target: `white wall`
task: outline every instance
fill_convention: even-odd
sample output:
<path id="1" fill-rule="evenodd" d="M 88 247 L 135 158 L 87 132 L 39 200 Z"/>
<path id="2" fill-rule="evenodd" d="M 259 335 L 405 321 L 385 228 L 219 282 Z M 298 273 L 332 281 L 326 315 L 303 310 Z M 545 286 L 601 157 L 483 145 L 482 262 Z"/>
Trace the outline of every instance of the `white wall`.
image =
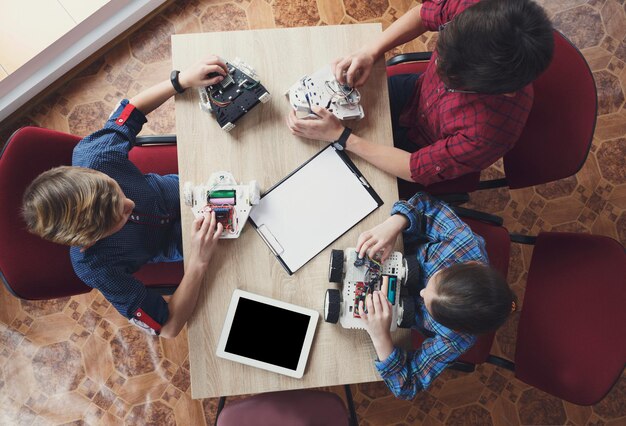
<path id="1" fill-rule="evenodd" d="M 0 82 L 0 121 L 3 120 L 51 84 L 147 15 L 168 0 L 111 0 L 106 5 L 84 20 L 66 34 L 36 56 Z"/>

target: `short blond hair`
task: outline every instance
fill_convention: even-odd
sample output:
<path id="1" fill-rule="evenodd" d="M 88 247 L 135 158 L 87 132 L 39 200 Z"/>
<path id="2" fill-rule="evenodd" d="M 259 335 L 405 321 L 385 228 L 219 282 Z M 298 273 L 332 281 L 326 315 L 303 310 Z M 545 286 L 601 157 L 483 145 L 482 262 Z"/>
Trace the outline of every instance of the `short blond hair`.
<path id="1" fill-rule="evenodd" d="M 120 195 L 115 184 L 98 171 L 87 168 L 71 166 L 60 166 L 42 173 L 30 184 L 23 195 L 22 212 L 28 231 L 52 242 L 73 246 L 85 246 L 99 240 L 121 220 L 122 214 L 119 209 Z"/>

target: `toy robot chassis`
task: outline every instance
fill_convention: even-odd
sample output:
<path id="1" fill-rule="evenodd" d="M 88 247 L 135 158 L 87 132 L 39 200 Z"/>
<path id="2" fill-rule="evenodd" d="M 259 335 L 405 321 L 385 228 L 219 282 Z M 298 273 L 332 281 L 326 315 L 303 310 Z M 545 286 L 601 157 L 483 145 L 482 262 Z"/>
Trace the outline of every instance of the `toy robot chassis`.
<path id="1" fill-rule="evenodd" d="M 339 322 L 343 328 L 364 329 L 364 325 L 358 313 L 358 303 L 375 290 L 379 290 L 386 294 L 392 306 L 393 318 L 390 331 L 394 331 L 397 327 L 408 328 L 413 323 L 415 314 L 415 307 L 413 299 L 409 296 L 405 286 L 408 274 L 407 263 L 400 252 L 395 252 L 382 264 L 366 256 L 362 259 L 358 259 L 358 252 L 353 248 L 349 248 L 344 251 L 340 250 L 332 250 L 330 260 L 329 281 L 342 284 L 342 289 L 328 289 L 326 293 L 324 308 L 325 321 L 335 323 Z"/>
<path id="2" fill-rule="evenodd" d="M 227 62 L 228 73 L 222 81 L 216 84 L 198 89 L 201 101 L 200 105 L 201 109 L 214 115 L 215 118 L 222 129 L 228 132 L 235 127 L 235 122 L 259 103 L 267 103 L 270 99 L 270 94 L 260 82 L 259 78 L 254 69 L 236 57 L 232 64 Z"/>

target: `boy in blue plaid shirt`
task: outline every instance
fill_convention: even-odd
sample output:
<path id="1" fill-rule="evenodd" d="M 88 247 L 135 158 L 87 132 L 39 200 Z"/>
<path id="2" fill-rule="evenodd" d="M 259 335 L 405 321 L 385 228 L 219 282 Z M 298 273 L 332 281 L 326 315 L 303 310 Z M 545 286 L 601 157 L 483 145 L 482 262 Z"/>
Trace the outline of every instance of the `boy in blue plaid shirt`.
<path id="1" fill-rule="evenodd" d="M 393 346 L 390 331 L 392 317 L 391 306 L 386 296 L 377 291 L 366 297 L 367 314 L 361 301 L 359 313 L 373 342 L 378 358 L 375 362 L 377 370 L 394 395 L 403 399 L 411 399 L 420 391 L 427 388 L 442 371 L 475 343 L 477 335 L 495 330 L 505 322 L 515 305 L 515 297 L 503 277 L 490 267 L 483 238 L 475 234 L 446 204 L 423 193 L 418 193 L 408 201 L 399 201 L 394 206 L 389 219 L 358 237 L 357 248 L 360 257 L 380 255 L 382 262 L 392 253 L 398 235 L 402 232 L 408 256 L 415 256 L 420 278 L 410 284 L 415 292 L 416 314 L 414 327 L 428 338 L 417 351 L 409 352 Z"/>

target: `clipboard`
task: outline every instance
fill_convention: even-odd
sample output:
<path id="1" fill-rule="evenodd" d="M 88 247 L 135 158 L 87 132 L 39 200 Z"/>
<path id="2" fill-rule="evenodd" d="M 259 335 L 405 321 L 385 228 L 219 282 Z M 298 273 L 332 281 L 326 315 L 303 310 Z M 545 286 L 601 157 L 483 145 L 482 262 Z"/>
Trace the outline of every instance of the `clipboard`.
<path id="1" fill-rule="evenodd" d="M 330 144 L 271 188 L 262 196 L 258 205 L 253 206 L 249 218 L 252 225 L 290 276 L 291 275 L 376 209 L 383 205 L 383 201 L 344 151 L 339 151 Z"/>

